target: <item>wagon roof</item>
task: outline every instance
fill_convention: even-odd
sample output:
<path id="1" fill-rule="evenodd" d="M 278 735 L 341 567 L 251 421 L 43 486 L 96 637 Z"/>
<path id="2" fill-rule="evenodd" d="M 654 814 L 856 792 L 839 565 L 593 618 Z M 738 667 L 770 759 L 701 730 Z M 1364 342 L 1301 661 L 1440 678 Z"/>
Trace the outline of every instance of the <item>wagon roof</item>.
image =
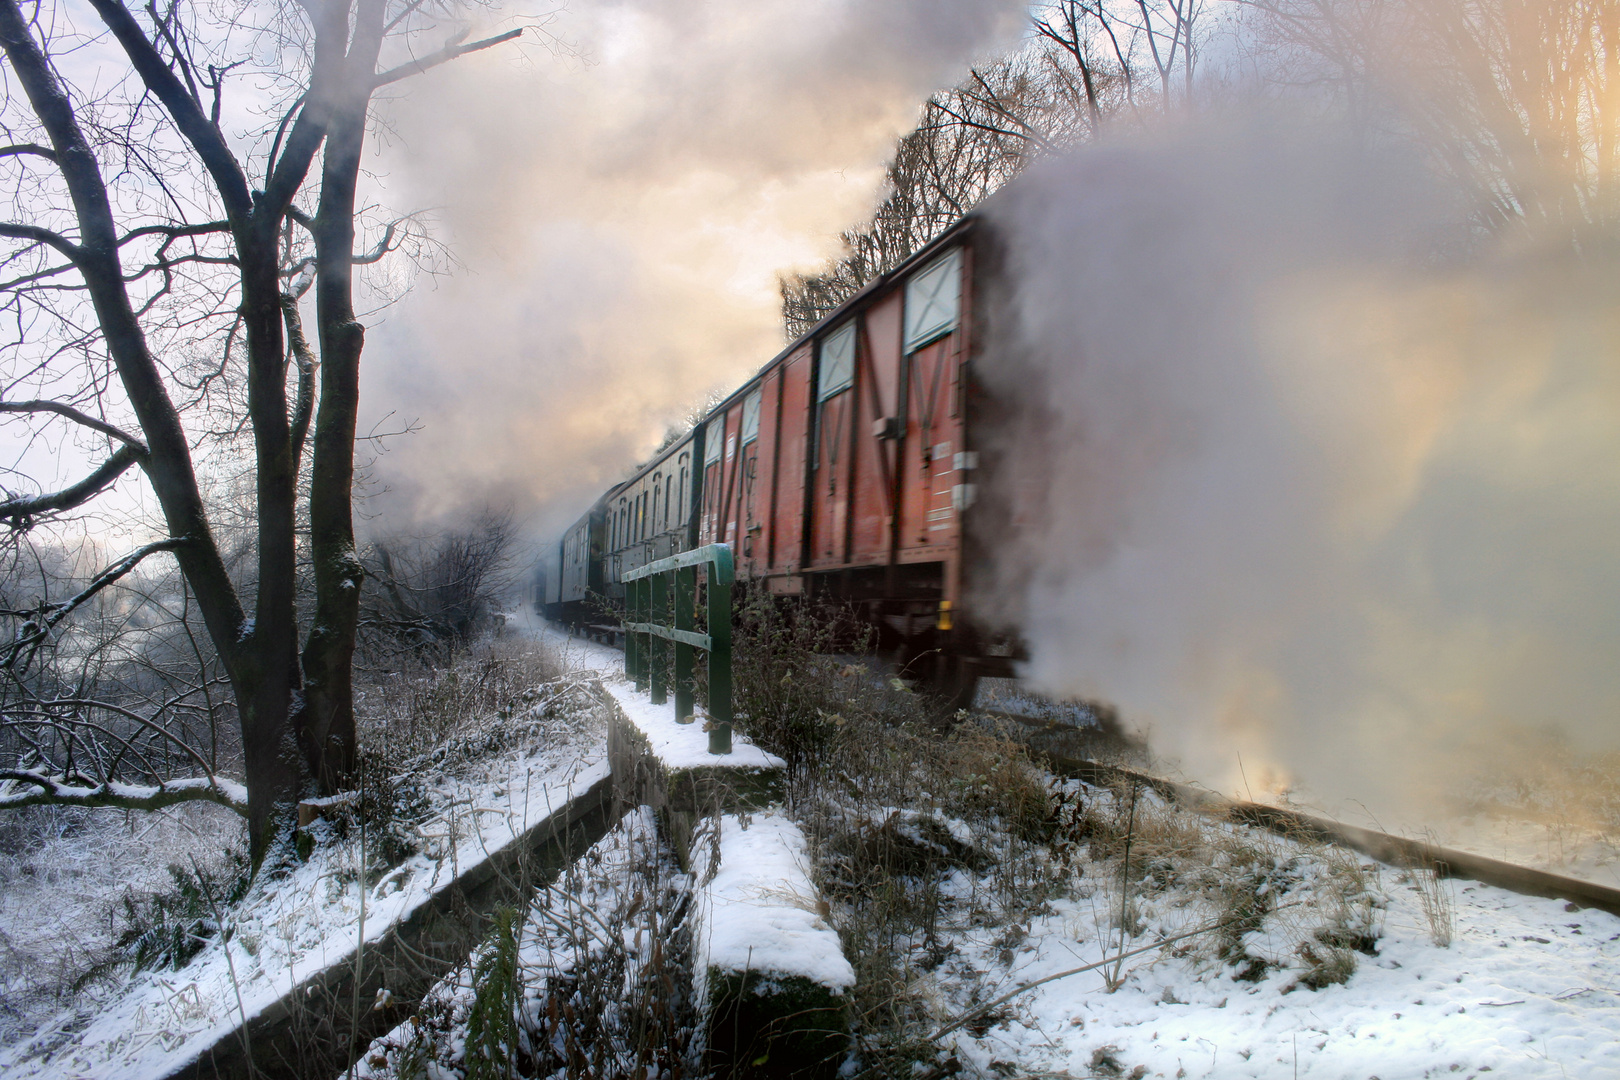
<path id="1" fill-rule="evenodd" d="M 981 217 L 980 210 L 970 212 L 898 265 L 875 278 L 818 321 L 808 330 L 786 346 L 704 416 L 705 423 L 716 414 L 728 409 L 749 391 L 770 370 L 878 292 L 883 290 L 900 277 L 976 227 Z"/>

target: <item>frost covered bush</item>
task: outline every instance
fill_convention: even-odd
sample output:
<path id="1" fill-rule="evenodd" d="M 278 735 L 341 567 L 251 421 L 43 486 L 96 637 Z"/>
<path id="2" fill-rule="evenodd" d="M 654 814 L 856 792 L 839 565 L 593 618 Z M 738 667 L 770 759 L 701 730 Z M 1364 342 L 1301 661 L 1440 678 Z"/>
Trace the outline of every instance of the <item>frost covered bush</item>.
<path id="1" fill-rule="evenodd" d="M 455 768 L 502 751 L 541 730 L 543 724 L 576 706 L 577 680 L 571 679 L 553 650 L 530 638 L 514 637 L 484 639 L 438 666 L 410 656 L 388 669 L 370 671 L 355 693 L 360 746 L 396 766 L 416 765 Z"/>
<path id="2" fill-rule="evenodd" d="M 173 807 L 148 815 L 125 815 L 77 808 L 31 807 L 0 815 L 0 1046 L 34 1034 L 42 1021 L 63 1024 L 63 1016 L 86 1015 L 102 1000 L 120 993 L 119 977 L 130 972 L 132 965 L 114 949 L 118 939 L 131 928 L 123 910 L 126 896 L 143 906 L 149 894 L 170 892 L 175 884 L 166 869 L 170 864 L 188 865 L 194 855 L 211 874 L 225 851 L 243 842 L 242 818 L 221 806 L 200 803 Z"/>
<path id="3" fill-rule="evenodd" d="M 954 935 L 967 925 L 993 928 L 1015 945 L 1019 928 L 1049 897 L 1055 864 L 1046 846 L 1052 807 L 1044 777 L 1022 745 L 967 722 L 944 734 L 926 719 L 923 705 L 900 701 L 910 710 L 847 708 L 827 730 L 814 768 L 800 769 L 789 793 L 793 811 L 806 826 L 815 862 L 814 875 L 828 905 L 824 915 L 838 932 L 858 980 L 851 994 L 851 1018 L 862 1068 L 880 1075 L 907 1075 L 913 1064 L 934 1065 L 936 1049 L 926 1036 L 936 1024 L 937 1002 L 925 991 L 929 974 L 951 959 Z"/>
<path id="4" fill-rule="evenodd" d="M 1053 846 L 1067 863 L 1082 859 L 1091 877 L 1110 893 L 1109 910 L 1126 912 L 1123 938 L 1134 938 L 1171 915 L 1170 907 L 1198 905 L 1197 915 L 1211 928 L 1201 942 L 1186 945 L 1183 952 L 1201 954 L 1241 982 L 1257 982 L 1278 971 L 1292 972 L 1298 985 L 1313 989 L 1344 982 L 1355 972 L 1358 954 L 1374 955 L 1381 928 L 1382 895 L 1375 878 L 1352 853 L 1304 835 L 1284 837 L 1188 811 L 1169 802 L 1148 787 L 1123 783 L 1108 788 L 1071 784 L 1061 799 Z"/>

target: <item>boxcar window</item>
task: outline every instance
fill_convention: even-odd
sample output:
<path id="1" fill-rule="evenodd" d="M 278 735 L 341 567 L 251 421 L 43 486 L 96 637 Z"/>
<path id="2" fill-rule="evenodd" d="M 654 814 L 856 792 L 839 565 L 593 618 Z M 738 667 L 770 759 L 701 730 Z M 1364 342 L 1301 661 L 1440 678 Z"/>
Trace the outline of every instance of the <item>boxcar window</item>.
<path id="1" fill-rule="evenodd" d="M 911 278 L 907 285 L 905 299 L 905 352 L 911 352 L 955 328 L 957 324 L 960 298 L 960 249 L 953 249 Z"/>
<path id="2" fill-rule="evenodd" d="M 742 415 L 741 440 L 743 444 L 756 440 L 759 436 L 761 407 L 762 403 L 762 389 L 757 388 L 744 399 Z"/>
<path id="3" fill-rule="evenodd" d="M 705 466 L 710 465 L 720 461 L 721 447 L 724 436 L 724 429 L 725 419 L 723 415 L 709 422 L 706 432 L 705 441 Z"/>
<path id="4" fill-rule="evenodd" d="M 823 339 L 821 345 L 821 362 L 818 381 L 818 400 L 823 400 L 851 386 L 853 382 L 856 335 L 855 321 L 850 321 Z"/>

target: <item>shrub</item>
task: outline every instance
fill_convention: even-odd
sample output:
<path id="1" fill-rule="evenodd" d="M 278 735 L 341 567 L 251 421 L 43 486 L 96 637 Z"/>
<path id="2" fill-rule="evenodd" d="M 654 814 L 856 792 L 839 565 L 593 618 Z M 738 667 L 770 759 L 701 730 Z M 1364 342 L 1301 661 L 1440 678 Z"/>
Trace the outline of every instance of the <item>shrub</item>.
<path id="1" fill-rule="evenodd" d="M 516 1011 L 519 998 L 517 916 L 513 908 L 503 906 L 495 911 L 493 931 L 475 965 L 473 983 L 474 995 L 467 1023 L 464 1065 L 466 1080 L 507 1080 L 512 1074 L 512 1063 L 517 1047 L 517 1026 Z"/>
<path id="2" fill-rule="evenodd" d="M 873 699 L 871 692 L 881 680 L 863 664 L 847 654 L 864 650 L 868 636 L 846 613 L 800 601 L 783 601 L 756 593 L 739 606 L 734 616 L 734 709 L 740 729 L 760 745 L 783 757 L 795 773 L 814 761 L 842 725 L 855 716 L 883 710 L 887 702 Z"/>
<path id="3" fill-rule="evenodd" d="M 112 964 L 131 964 L 136 971 L 165 968 L 177 970 L 194 957 L 221 928 L 219 918 L 223 909 L 242 900 L 251 885 L 250 866 L 246 853 L 230 847 L 218 869 L 195 863 L 189 868 L 173 863 L 167 868 L 172 882 L 170 889 L 139 897 L 128 891 L 122 899 L 123 929 L 114 943 Z M 100 965 L 93 974 L 103 973 L 109 965 Z"/>

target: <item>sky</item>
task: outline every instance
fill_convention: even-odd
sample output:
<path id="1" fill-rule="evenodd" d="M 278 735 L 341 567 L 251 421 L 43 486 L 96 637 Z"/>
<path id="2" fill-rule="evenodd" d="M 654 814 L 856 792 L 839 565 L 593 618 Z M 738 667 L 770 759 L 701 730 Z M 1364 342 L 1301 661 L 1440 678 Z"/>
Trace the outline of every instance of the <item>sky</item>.
<path id="1" fill-rule="evenodd" d="M 510 505 L 535 537 L 558 533 L 710 394 L 733 388 L 783 347 L 775 276 L 837 254 L 839 231 L 863 219 L 879 197 L 883 162 L 897 137 L 914 126 L 924 96 L 959 77 L 973 59 L 1005 50 L 1021 34 L 1020 5 L 988 1 L 733 0 L 683 4 L 614 0 L 570 5 L 521 47 L 499 47 L 431 72 L 380 108 L 389 135 L 374 144 L 380 194 L 392 207 L 421 209 L 456 264 L 446 274 L 417 276 L 412 293 L 378 318 L 365 351 L 362 430 L 417 430 L 374 444 L 372 512 L 387 529 L 423 528 L 489 505 Z"/>

